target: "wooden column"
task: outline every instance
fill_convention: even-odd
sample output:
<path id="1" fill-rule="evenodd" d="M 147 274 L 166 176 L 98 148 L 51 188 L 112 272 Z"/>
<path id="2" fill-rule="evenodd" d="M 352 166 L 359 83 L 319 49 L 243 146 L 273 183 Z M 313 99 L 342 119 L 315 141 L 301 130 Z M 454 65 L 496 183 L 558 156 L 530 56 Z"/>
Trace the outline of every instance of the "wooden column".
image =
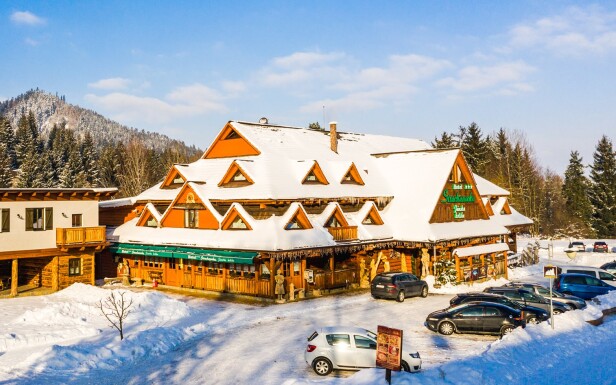
<path id="1" fill-rule="evenodd" d="M 60 287 L 59 286 L 59 258 L 61 258 L 57 256 L 52 258 L 52 290 L 54 291 L 58 291 Z"/>
<path id="2" fill-rule="evenodd" d="M 91 276 L 91 285 L 94 286 L 96 285 L 95 271 L 95 267 L 96 259 L 94 252 L 91 256 L 92 271 Z M 130 269 L 129 270 L 130 272 Z"/>
<path id="3" fill-rule="evenodd" d="M 276 274 L 275 267 L 275 262 L 273 257 L 270 257 L 269 268 L 270 272 L 270 276 L 269 281 L 270 279 L 270 284 L 271 294 L 272 298 L 275 298 L 275 282 L 274 278 Z"/>
<path id="4" fill-rule="evenodd" d="M 11 286 L 10 295 L 11 297 L 17 296 L 18 292 L 18 259 L 13 259 L 12 262 Z"/>
<path id="5" fill-rule="evenodd" d="M 334 256 L 332 253 L 332 255 L 329 259 L 329 265 L 331 273 L 330 284 L 332 287 L 334 284 Z"/>
<path id="6" fill-rule="evenodd" d="M 462 273 L 460 269 L 460 261 L 459 257 L 455 256 L 455 265 L 457 277 L 456 276 L 457 282 L 459 282 L 463 281 L 463 277 Z"/>
<path id="7" fill-rule="evenodd" d="M 508 276 L 508 266 L 507 253 L 505 252 L 503 252 L 503 262 L 502 262 L 504 265 L 504 275 L 505 279 L 509 279 Z"/>
<path id="8" fill-rule="evenodd" d="M 306 257 L 304 257 L 301 261 L 301 272 L 300 270 L 301 277 L 302 287 L 304 290 L 305 293 L 307 290 L 306 283 L 306 279 L 304 279 L 304 275 L 306 268 Z"/>

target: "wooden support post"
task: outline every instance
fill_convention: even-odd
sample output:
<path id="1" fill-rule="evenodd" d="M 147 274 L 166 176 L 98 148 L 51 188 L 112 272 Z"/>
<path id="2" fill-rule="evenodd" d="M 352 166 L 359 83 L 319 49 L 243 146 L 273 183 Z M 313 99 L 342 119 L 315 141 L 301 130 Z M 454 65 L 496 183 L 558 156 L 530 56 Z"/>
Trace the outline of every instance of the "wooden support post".
<path id="1" fill-rule="evenodd" d="M 59 291 L 60 287 L 59 286 L 59 256 L 55 256 L 52 260 L 52 280 L 51 284 L 53 292 L 54 291 Z"/>
<path id="2" fill-rule="evenodd" d="M 91 285 L 94 286 L 96 285 L 95 270 L 96 258 L 94 252 L 91 256 Z"/>
<path id="3" fill-rule="evenodd" d="M 270 257 L 269 268 L 270 272 L 270 276 L 269 281 L 270 279 L 270 284 L 271 294 L 272 298 L 275 298 L 275 276 L 277 272 L 275 270 L 275 261 L 273 257 Z"/>
<path id="4" fill-rule="evenodd" d="M 334 281 L 335 283 L 334 276 L 334 255 L 332 255 L 329 259 L 329 265 L 331 273 L 330 283 L 333 288 L 334 285 Z"/>
<path id="5" fill-rule="evenodd" d="M 404 252 L 402 252 L 400 253 L 401 263 L 401 271 L 404 272 L 408 272 L 408 270 L 406 260 L 406 256 Z"/>
<path id="6" fill-rule="evenodd" d="M 460 260 L 458 256 L 455 256 L 455 262 L 456 274 L 456 278 L 457 282 L 459 282 L 463 281 L 463 276 L 460 269 Z"/>
<path id="7" fill-rule="evenodd" d="M 10 296 L 14 297 L 17 296 L 18 292 L 18 259 L 13 259 L 12 262 L 11 286 L 10 295 Z"/>
<path id="8" fill-rule="evenodd" d="M 508 276 L 508 264 L 507 253 L 505 252 L 503 252 L 503 262 L 502 262 L 504 266 L 504 275 L 505 279 L 509 279 Z"/>

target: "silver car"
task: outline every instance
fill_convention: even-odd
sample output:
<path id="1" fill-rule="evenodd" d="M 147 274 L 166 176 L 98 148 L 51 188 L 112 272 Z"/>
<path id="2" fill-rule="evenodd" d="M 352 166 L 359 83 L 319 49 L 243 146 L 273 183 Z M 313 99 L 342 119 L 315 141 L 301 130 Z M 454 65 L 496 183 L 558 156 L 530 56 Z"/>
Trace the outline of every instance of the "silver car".
<path id="1" fill-rule="evenodd" d="M 362 328 L 341 326 L 339 327 L 324 327 L 315 331 L 307 338 L 308 344 L 304 354 L 306 363 L 311 366 L 318 375 L 324 376 L 330 374 L 334 369 L 357 370 L 364 368 L 371 368 L 376 366 L 377 334 Z M 422 362 L 418 352 L 409 353 L 403 346 L 402 357 L 402 369 L 408 372 L 420 371 Z"/>

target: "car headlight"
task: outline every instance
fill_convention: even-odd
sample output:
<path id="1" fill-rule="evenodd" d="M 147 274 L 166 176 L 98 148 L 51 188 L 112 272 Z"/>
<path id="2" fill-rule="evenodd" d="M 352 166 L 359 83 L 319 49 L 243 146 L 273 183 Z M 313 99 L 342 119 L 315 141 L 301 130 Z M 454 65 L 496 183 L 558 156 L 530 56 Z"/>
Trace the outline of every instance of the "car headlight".
<path id="1" fill-rule="evenodd" d="M 420 359 L 420 354 L 417 352 L 413 353 L 408 354 L 413 358 Z"/>
<path id="2" fill-rule="evenodd" d="M 440 319 L 436 318 L 428 318 L 428 321 L 437 321 Z"/>

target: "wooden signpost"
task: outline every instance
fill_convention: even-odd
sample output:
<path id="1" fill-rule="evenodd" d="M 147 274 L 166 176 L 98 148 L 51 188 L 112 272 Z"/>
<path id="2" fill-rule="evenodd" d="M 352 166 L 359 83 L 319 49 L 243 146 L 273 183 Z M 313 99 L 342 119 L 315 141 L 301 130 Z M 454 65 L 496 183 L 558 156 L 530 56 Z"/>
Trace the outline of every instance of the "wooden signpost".
<path id="1" fill-rule="evenodd" d="M 403 335 L 402 330 L 385 327 L 379 325 L 377 329 L 377 345 L 376 366 L 381 367 L 386 369 L 386 379 L 389 385 L 391 383 L 391 370 L 400 371 L 401 369 L 402 339 Z"/>

